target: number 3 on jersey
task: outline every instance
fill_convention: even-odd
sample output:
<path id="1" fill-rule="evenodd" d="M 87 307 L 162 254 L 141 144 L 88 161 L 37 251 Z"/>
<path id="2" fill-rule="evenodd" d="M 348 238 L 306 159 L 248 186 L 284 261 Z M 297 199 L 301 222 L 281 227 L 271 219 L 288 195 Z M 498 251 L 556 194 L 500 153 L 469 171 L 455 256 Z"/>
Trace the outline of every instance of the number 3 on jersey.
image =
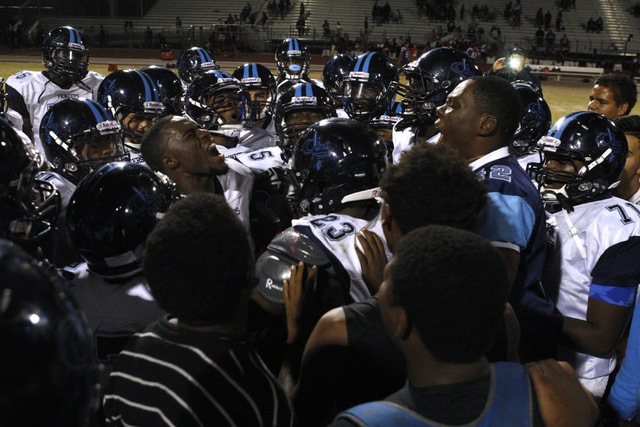
<path id="1" fill-rule="evenodd" d="M 355 226 L 348 222 L 339 222 L 340 229 L 332 225 L 323 230 L 323 234 L 330 240 L 334 241 L 338 241 L 355 232 Z M 310 223 L 319 228 L 325 227 L 330 223 L 338 220 L 338 217 L 334 215 L 327 215 L 327 216 L 315 219 L 310 221 Z"/>

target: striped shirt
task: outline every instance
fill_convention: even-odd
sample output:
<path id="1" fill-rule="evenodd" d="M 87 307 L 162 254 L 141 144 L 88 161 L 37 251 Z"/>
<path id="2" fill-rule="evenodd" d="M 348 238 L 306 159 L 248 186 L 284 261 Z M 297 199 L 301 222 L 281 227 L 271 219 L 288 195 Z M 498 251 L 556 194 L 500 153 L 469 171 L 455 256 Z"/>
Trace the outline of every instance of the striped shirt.
<path id="1" fill-rule="evenodd" d="M 108 425 L 126 426 L 130 425 L 151 426 L 286 426 L 292 423 L 292 412 L 290 403 L 283 389 L 277 380 L 268 370 L 249 342 L 227 336 L 178 328 L 165 317 L 134 336 L 120 355 L 110 377 L 103 399 L 105 417 Z"/>

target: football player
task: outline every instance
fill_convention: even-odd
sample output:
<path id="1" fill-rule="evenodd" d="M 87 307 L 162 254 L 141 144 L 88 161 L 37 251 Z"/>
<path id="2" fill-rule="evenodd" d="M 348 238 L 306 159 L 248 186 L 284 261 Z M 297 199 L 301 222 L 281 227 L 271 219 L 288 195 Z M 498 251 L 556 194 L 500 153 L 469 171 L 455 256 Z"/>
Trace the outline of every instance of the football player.
<path id="1" fill-rule="evenodd" d="M 330 59 L 325 65 L 323 70 L 322 79 L 324 87 L 334 100 L 334 105 L 336 106 L 337 116 L 341 118 L 347 118 L 349 117 L 345 111 L 344 111 L 342 99 L 343 89 L 342 90 L 344 76 L 348 73 L 349 66 L 353 60 L 352 56 L 345 54 L 339 54 Z"/>
<path id="2" fill-rule="evenodd" d="M 640 251 L 640 211 L 636 205 L 611 195 L 611 189 L 617 185 L 626 160 L 628 148 L 624 133 L 605 117 L 593 112 L 576 112 L 563 117 L 554 124 L 547 135 L 540 140 L 539 145 L 543 157 L 540 163 L 530 165 L 528 171 L 537 182 L 548 213 L 547 228 L 554 231 L 551 236 L 556 248 L 562 253 L 557 308 L 561 314 L 556 320 L 561 339 L 558 354 L 559 360 L 565 360 L 572 364 L 582 384 L 598 399 L 602 397 L 610 374 L 616 366 L 615 346 L 626 327 L 635 302 L 637 286 L 640 282 L 640 265 L 637 261 Z"/>
<path id="3" fill-rule="evenodd" d="M 192 82 L 195 77 L 207 71 L 218 70 L 219 68 L 214 59 L 208 51 L 202 48 L 196 47 L 192 47 L 185 50 L 180 56 L 177 61 L 178 71 L 184 90 Z"/>
<path id="4" fill-rule="evenodd" d="M 43 147 L 39 135 L 40 123 L 46 111 L 54 104 L 68 98 L 81 98 L 95 99 L 97 89 L 103 78 L 100 74 L 88 70 L 89 60 L 89 51 L 84 44 L 78 31 L 71 27 L 58 27 L 53 29 L 45 36 L 42 48 L 43 62 L 46 70 L 41 72 L 22 71 L 12 76 L 7 80 L 6 87 L 9 112 L 15 112 L 21 118 L 21 123 L 14 123 L 16 127 L 21 127 L 24 132 L 35 144 L 38 149 L 44 153 Z"/>

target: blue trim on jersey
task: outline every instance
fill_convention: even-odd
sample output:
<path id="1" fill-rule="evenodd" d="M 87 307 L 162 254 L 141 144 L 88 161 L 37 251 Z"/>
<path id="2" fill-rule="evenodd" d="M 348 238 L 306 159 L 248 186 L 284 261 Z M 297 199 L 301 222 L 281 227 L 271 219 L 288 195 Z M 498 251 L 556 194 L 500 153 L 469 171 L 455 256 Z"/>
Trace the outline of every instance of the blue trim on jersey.
<path id="1" fill-rule="evenodd" d="M 481 230 L 481 235 L 490 241 L 499 241 L 516 244 L 522 249 L 526 248 L 534 229 L 536 220 L 534 211 L 522 197 L 514 195 L 507 195 L 495 192 L 488 193 L 489 202 L 485 208 L 480 214 Z"/>
<path id="2" fill-rule="evenodd" d="M 631 287 L 635 289 L 640 282 L 640 236 L 631 236 L 628 240 L 618 243 L 607 248 L 597 261 L 591 272 L 592 281 L 602 286 L 613 287 Z"/>
<path id="3" fill-rule="evenodd" d="M 91 100 L 86 100 L 84 101 L 86 105 L 88 105 L 93 113 L 95 118 L 96 118 L 97 123 L 100 123 L 105 121 L 108 120 L 108 119 L 104 111 L 98 104 Z"/>
<path id="4" fill-rule="evenodd" d="M 636 292 L 636 287 L 619 287 L 603 286 L 592 283 L 590 287 L 589 297 L 610 304 L 625 307 L 630 307 L 634 304 Z"/>

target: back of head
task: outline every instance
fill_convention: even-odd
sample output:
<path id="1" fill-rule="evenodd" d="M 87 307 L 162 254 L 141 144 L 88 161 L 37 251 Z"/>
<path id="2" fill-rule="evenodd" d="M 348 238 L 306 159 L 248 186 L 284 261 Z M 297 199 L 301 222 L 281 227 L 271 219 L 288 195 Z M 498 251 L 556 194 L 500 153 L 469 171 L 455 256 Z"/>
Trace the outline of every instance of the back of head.
<path id="1" fill-rule="evenodd" d="M 82 80 L 88 72 L 89 54 L 88 50 L 84 45 L 79 32 L 75 28 L 68 27 L 57 27 L 53 29 L 45 36 L 42 47 L 43 63 L 46 68 L 64 80 L 70 83 Z"/>
<path id="2" fill-rule="evenodd" d="M 303 133 L 294 151 L 291 168 L 295 185 L 295 194 L 291 195 L 290 202 L 300 214 L 324 214 L 336 212 L 343 208 L 345 203 L 372 199 L 379 195 L 378 183 L 387 165 L 386 147 L 374 130 L 362 123 L 352 119 L 333 118 L 320 121 L 313 125 Z"/>
<path id="3" fill-rule="evenodd" d="M 397 165 L 390 165 L 380 181 L 383 197 L 388 205 L 401 231 L 405 234 L 416 228 L 433 224 L 445 225 L 477 232 L 479 225 L 478 215 L 486 203 L 486 189 L 462 158 L 453 150 L 443 145 L 419 144 L 404 153 Z"/>
<path id="4" fill-rule="evenodd" d="M 490 243 L 476 234 L 446 226 L 432 225 L 411 231 L 398 244 L 391 270 L 391 293 L 393 303 L 404 308 L 411 323 L 417 330 L 424 345 L 437 360 L 447 363 L 468 363 L 476 361 L 486 353 L 492 344 L 505 307 L 508 285 L 506 270 L 502 257 Z"/>
<path id="5" fill-rule="evenodd" d="M 91 338 L 82 316 L 73 302 L 60 288 L 55 276 L 11 242 L 0 239 L 0 340 L 2 344 L 0 351 L 0 368 L 3 385 L 0 389 L 0 415 L 3 425 L 32 427 L 51 426 L 87 427 L 96 394 L 97 373 L 92 356 Z"/>
<path id="6" fill-rule="evenodd" d="M 617 105 L 628 103 L 628 107 L 624 115 L 629 115 L 631 112 L 637 101 L 637 87 L 635 81 L 625 74 L 619 73 L 608 73 L 600 76 L 595 80 L 594 85 L 604 86 L 608 88 L 613 92 L 615 101 Z"/>
<path id="7" fill-rule="evenodd" d="M 342 96 L 342 80 L 347 73 L 350 65 L 353 60 L 352 56 L 345 54 L 339 54 L 330 59 L 323 68 L 322 79 L 323 84 L 328 93 L 335 98 Z"/>
<path id="8" fill-rule="evenodd" d="M 51 231 L 52 225 L 56 222 L 59 211 L 60 195 L 53 185 L 36 177 L 37 173 L 44 169 L 46 165 L 44 159 L 33 145 L 22 140 L 17 134 L 9 122 L 0 117 L 0 236 L 16 241 L 34 241 L 40 239 Z"/>
<path id="9" fill-rule="evenodd" d="M 520 96 L 516 90 L 507 80 L 492 76 L 480 76 L 470 78 L 473 82 L 473 94 L 474 98 L 477 103 L 477 107 L 482 113 L 496 116 L 499 135 L 502 145 L 507 146 L 511 141 L 520 123 L 522 106 Z"/>
<path id="10" fill-rule="evenodd" d="M 640 115 L 626 115 L 617 118 L 613 121 L 619 129 L 627 135 L 633 136 L 640 139 Z"/>
<path id="11" fill-rule="evenodd" d="M 87 263 L 91 272 L 107 278 L 114 279 L 129 277 L 141 271 L 142 255 L 146 238 L 162 215 L 177 198 L 177 192 L 173 184 L 165 177 L 159 176 L 148 168 L 138 164 L 121 162 L 107 164 L 91 174 L 81 182 L 70 200 L 66 213 L 67 232 L 71 245 L 78 250 Z"/>
<path id="12" fill-rule="evenodd" d="M 255 285 L 250 279 L 253 272 L 253 255 L 246 229 L 222 196 L 206 193 L 196 193 L 174 204 L 149 236 L 144 255 L 144 276 L 157 302 L 164 310 L 177 316 L 180 321 L 190 324 L 208 324 L 227 321 L 236 309 L 241 293 Z"/>

